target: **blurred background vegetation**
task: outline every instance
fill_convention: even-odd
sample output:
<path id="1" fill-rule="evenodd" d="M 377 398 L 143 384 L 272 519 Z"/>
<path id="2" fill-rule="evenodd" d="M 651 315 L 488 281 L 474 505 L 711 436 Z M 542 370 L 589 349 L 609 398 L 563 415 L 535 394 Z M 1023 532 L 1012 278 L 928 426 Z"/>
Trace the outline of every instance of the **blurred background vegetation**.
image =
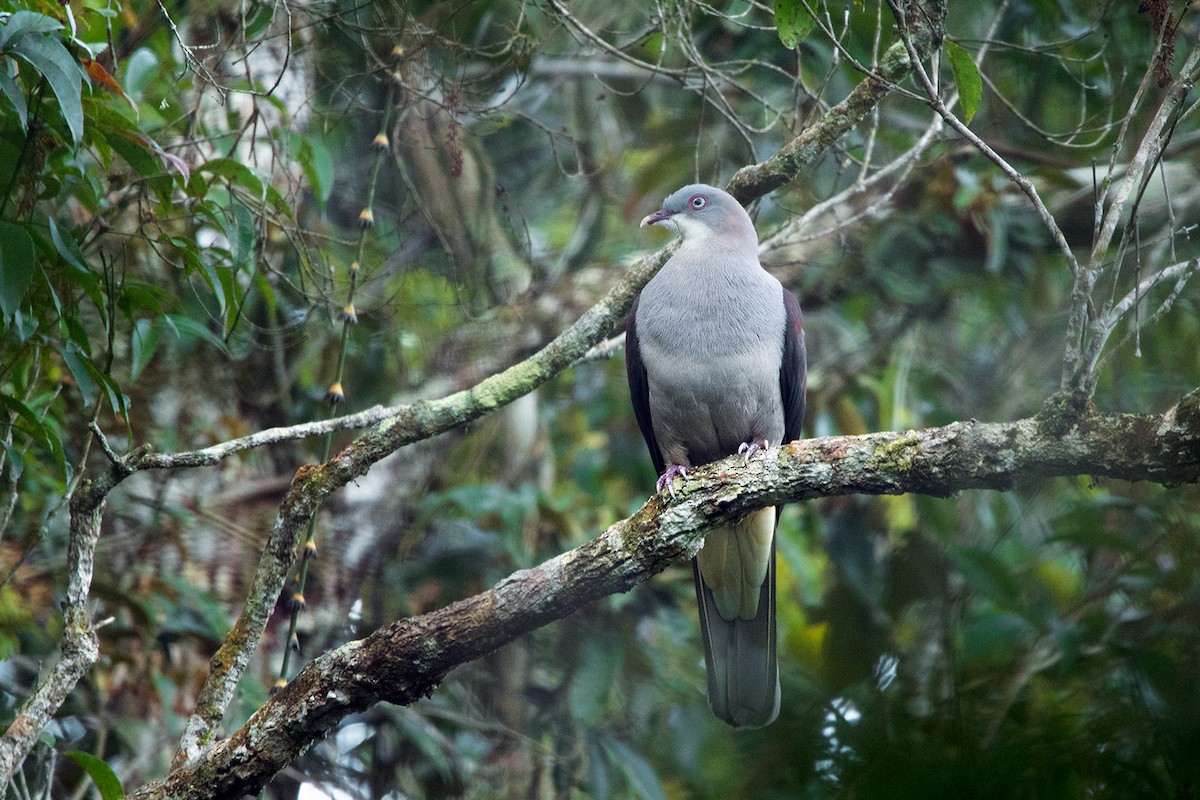
<path id="1" fill-rule="evenodd" d="M 18 0 L 0 20 L 0 724 L 8 722 L 57 648 L 67 535 L 65 500 L 82 475 L 105 464 L 92 422 L 118 453 L 147 441 L 160 451 L 191 450 L 264 428 L 324 418 L 335 381 L 349 410 L 444 395 L 531 353 L 600 297 L 630 258 L 666 242 L 636 221 L 685 182 L 724 183 L 738 167 L 764 159 L 847 92 L 895 35 L 888 5 L 866 0 L 814 3 L 819 23 L 791 49 L 780 40 L 772 7 L 748 0 L 379 2 L 218 0 Z M 865 797 L 1192 797 L 1200 794 L 1200 495 L 1197 490 L 1079 479 L 1024 484 L 1007 493 L 831 499 L 786 509 L 779 546 L 782 717 L 768 729 L 735 733 L 708 713 L 689 571 L 682 565 L 453 673 L 432 697 L 407 709 L 382 705 L 352 719 L 276 779 L 266 797 L 594 798 Z M 912 81 L 798 181 L 756 204 L 764 264 L 799 294 L 806 310 L 811 370 L 807 434 L 816 436 L 1030 416 L 1059 386 L 1071 277 L 1042 223 L 996 165 L 940 126 Z M 594 536 L 644 502 L 655 478 L 633 419 L 620 358 L 587 361 L 493 417 L 392 456 L 321 511 L 289 675 L 308 658 L 394 619 L 440 607 Z M 85 797 L 93 789 L 70 751 L 103 759 L 129 790 L 165 772 L 210 656 L 227 630 L 294 469 L 322 457 L 318 440 L 272 446 L 207 469 L 135 475 L 109 498 L 93 591 L 103 654 L 44 735 L 5 797 Z M 984 92 L 970 128 L 1036 184 L 1074 248 L 1091 247 L 1096 188 L 1126 161 L 1198 30 L 1187 3 L 1017 0 L 951 4 L 948 37 L 978 61 Z M 1094 403 L 1104 410 L 1160 412 L 1200 382 L 1200 318 L 1196 292 L 1183 283 L 1158 285 L 1108 351 Z M 1142 276 L 1196 256 L 1198 122 L 1189 97 L 1133 227 L 1137 237 L 1096 292 L 1120 298 Z M 232 731 L 267 697 L 289 641 L 287 600 L 225 720 Z M 1158 34 L 1168 23 L 1181 54 L 1156 57 Z M 943 50 L 943 95 L 956 88 Z"/>

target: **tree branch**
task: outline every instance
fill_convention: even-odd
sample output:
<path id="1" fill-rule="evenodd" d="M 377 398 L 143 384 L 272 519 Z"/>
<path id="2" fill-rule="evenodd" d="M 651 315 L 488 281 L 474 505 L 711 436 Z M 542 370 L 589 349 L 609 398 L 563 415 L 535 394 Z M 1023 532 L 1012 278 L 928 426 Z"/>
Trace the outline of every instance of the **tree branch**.
<path id="1" fill-rule="evenodd" d="M 959 423 L 920 431 L 832 437 L 790 443 L 744 465 L 737 456 L 694 470 L 673 503 L 655 495 L 639 511 L 583 545 L 531 569 L 515 572 L 490 590 L 420 617 L 397 621 L 316 659 L 236 732 L 191 763 L 132 793 L 131 798 L 192 800 L 236 796 L 255 791 L 348 715 L 382 701 L 406 705 L 432 692 L 449 671 L 604 596 L 626 591 L 701 548 L 705 529 L 765 506 L 834 495 L 920 493 L 943 497 L 968 489 L 1009 489 L 1018 482 L 1081 474 L 1173 484 L 1200 482 L 1200 388 L 1163 415 L 1076 415 L 1067 399 L 1057 395 L 1038 416 L 1012 423 Z M 332 475 L 345 454 L 320 469 Z"/>
<path id="2" fill-rule="evenodd" d="M 242 452 L 286 441 L 306 438 L 337 431 L 363 428 L 399 413 L 404 407 L 386 407 L 377 405 L 362 411 L 332 418 L 293 425 L 270 428 L 197 450 L 171 453 L 156 453 L 148 452 L 137 460 L 133 465 L 136 470 L 191 468 L 214 465 L 227 458 Z"/>
<path id="3" fill-rule="evenodd" d="M 0 739 L 0 786 L 8 786 L 14 772 L 19 768 L 27 753 L 81 677 L 97 660 L 99 653 L 99 641 L 86 606 L 93 573 L 95 547 L 100 535 L 101 509 L 107 493 L 107 484 L 99 486 L 89 481 L 83 481 L 72 498 L 68 547 L 68 590 L 63 606 L 64 622 L 60 650 L 61 656 L 25 703 Z"/>

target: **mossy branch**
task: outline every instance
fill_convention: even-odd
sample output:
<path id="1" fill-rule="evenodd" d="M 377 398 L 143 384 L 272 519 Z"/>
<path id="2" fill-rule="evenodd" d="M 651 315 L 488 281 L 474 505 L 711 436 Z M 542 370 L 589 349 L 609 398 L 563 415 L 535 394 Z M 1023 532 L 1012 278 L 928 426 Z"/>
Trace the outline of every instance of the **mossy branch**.
<path id="1" fill-rule="evenodd" d="M 768 452 L 744 466 L 738 456 L 691 471 L 674 501 L 655 495 L 636 513 L 585 544 L 530 569 L 514 572 L 490 590 L 419 617 L 399 621 L 317 658 L 236 732 L 191 762 L 130 795 L 141 800 L 170 797 L 186 800 L 240 796 L 258 789 L 346 717 L 381 701 L 405 705 L 431 693 L 451 669 L 484 655 L 530 631 L 568 615 L 600 597 L 628 590 L 699 549 L 706 529 L 767 505 L 845 494 L 895 494 L 911 492 L 943 496 L 970 489 L 1008 489 L 1016 483 L 1080 474 L 1175 485 L 1200 482 L 1200 390 L 1195 390 L 1164 415 L 1077 415 L 1066 402 L 1050 402 L 1038 416 L 1012 423 L 962 423 L 916 431 L 822 438 L 795 442 Z M 312 474 L 331 474 L 345 468 L 334 460 Z"/>

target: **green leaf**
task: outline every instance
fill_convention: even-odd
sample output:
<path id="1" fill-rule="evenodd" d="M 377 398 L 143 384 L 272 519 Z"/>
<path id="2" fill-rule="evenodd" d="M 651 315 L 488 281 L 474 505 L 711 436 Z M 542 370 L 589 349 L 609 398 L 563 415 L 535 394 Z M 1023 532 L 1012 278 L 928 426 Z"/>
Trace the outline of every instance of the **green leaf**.
<path id="1" fill-rule="evenodd" d="M 963 546 L 952 549 L 953 560 L 973 592 L 989 598 L 1000 605 L 1011 605 L 1017 602 L 1021 589 L 1020 583 L 1009 567 L 993 553 L 976 547 Z"/>
<path id="2" fill-rule="evenodd" d="M 23 132 L 28 132 L 28 112 L 23 92 L 13 79 L 4 72 L 0 72 L 0 90 L 9 100 L 15 109 Z"/>
<path id="3" fill-rule="evenodd" d="M 579 664 L 571 680 L 568 696 L 570 711 L 575 718 L 589 723 L 599 723 L 622 660 L 622 649 L 606 637 L 603 641 L 595 636 L 584 641 L 580 651 Z"/>
<path id="4" fill-rule="evenodd" d="M 261 3 L 255 2 L 250 4 L 250 10 L 245 14 L 244 35 L 248 39 L 253 39 L 266 30 L 274 19 L 275 5 L 271 3 Z"/>
<path id="5" fill-rule="evenodd" d="M 945 44 L 958 90 L 965 122 L 970 123 L 979 107 L 982 96 L 982 80 L 976 64 L 968 51 L 951 41 L 946 40 Z"/>
<path id="6" fill-rule="evenodd" d="M 604 744 L 611 762 L 621 769 L 637 795 L 644 800 L 667 800 L 660 780 L 652 765 L 640 754 L 623 742 L 614 738 L 606 738 Z"/>
<path id="7" fill-rule="evenodd" d="M 27 433 L 33 438 L 39 442 L 44 440 L 48 430 L 40 421 L 33 410 L 16 398 L 6 394 L 0 394 L 0 405 L 13 414 L 16 418 L 19 428 Z"/>
<path id="8" fill-rule="evenodd" d="M 20 226 L 5 222 L 0 222 L 0 315 L 5 320 L 9 319 L 18 309 L 32 281 L 36 268 L 33 242 L 27 230 Z"/>
<path id="9" fill-rule="evenodd" d="M 159 315 L 176 306 L 177 298 L 162 287 L 148 282 L 132 279 L 126 279 L 122 285 L 122 291 L 118 300 L 118 304 L 126 316 L 132 320 L 138 311 L 146 312 L 153 316 Z"/>
<path id="10" fill-rule="evenodd" d="M 774 15 L 778 36 L 783 45 L 789 49 L 795 49 L 814 29 L 816 21 L 807 11 L 800 0 L 775 0 L 774 7 Z"/>
<path id="11" fill-rule="evenodd" d="M 156 193 L 162 199 L 169 199 L 174 180 L 164 163 L 168 161 L 172 168 L 179 169 L 180 160 L 162 150 L 153 140 L 140 130 L 136 121 L 119 112 L 112 106 L 97 101 L 88 103 L 88 114 L 94 129 L 101 135 L 92 137 L 92 144 L 97 145 L 103 144 L 111 151 L 117 152 Z"/>
<path id="12" fill-rule="evenodd" d="M 62 317 L 60 321 L 60 327 L 65 332 L 67 340 L 76 344 L 81 351 L 85 353 L 90 353 L 90 340 L 87 331 L 82 322 L 79 314 L 70 314 Z"/>
<path id="13" fill-rule="evenodd" d="M 231 256 L 236 269 L 251 267 L 255 232 L 255 220 L 249 209 L 243 204 L 234 202 L 229 213 L 232 218 L 231 223 L 225 226 L 226 236 L 230 243 Z"/>
<path id="14" fill-rule="evenodd" d="M 297 156 L 313 193 L 322 205 L 327 201 L 332 191 L 335 175 L 333 158 L 326 144 L 320 139 L 313 136 L 305 136 Z"/>
<path id="15" fill-rule="evenodd" d="M 163 321 L 182 341 L 201 340 L 213 346 L 223 353 L 228 353 L 227 345 L 222 339 L 202 324 L 188 317 L 181 315 L 164 315 Z"/>
<path id="16" fill-rule="evenodd" d="M 27 33 L 44 33 L 62 29 L 63 25 L 54 18 L 31 11 L 23 10 L 14 12 L 0 29 L 0 49 L 4 49 L 8 45 L 17 41 Z"/>
<path id="17" fill-rule="evenodd" d="M 36 413 L 17 398 L 4 394 L 0 394 L 0 405 L 13 415 L 14 427 L 23 432 L 51 457 L 59 467 L 61 475 L 66 473 L 65 456 L 59 436 L 54 429 L 43 424 Z M 12 448 L 9 455 L 13 460 L 13 469 L 19 470 L 19 452 Z"/>
<path id="18" fill-rule="evenodd" d="M 249 193 L 250 197 L 256 200 L 266 200 L 276 209 L 290 216 L 290 206 L 277 188 L 266 182 L 248 166 L 235 160 L 224 158 L 215 158 L 198 167 L 193 175 L 204 171 L 226 179 L 233 185 L 239 186 Z"/>
<path id="19" fill-rule="evenodd" d="M 318 195 L 322 203 L 327 201 L 332 192 L 335 176 L 335 167 L 333 157 L 329 149 L 321 139 L 311 139 L 313 155 L 313 169 L 319 181 Z"/>
<path id="20" fill-rule="evenodd" d="M 987 612 L 978 615 L 964 623 L 961 646 L 961 657 L 965 663 L 985 662 L 998 665 L 1008 663 L 1036 637 L 1037 629 L 1025 618 L 1013 612 Z"/>
<path id="21" fill-rule="evenodd" d="M 72 751 L 65 754 L 66 756 L 76 762 L 90 776 L 100 793 L 102 800 L 122 800 L 125 796 L 122 785 L 109 765 L 102 760 L 88 753 L 81 751 Z"/>
<path id="22" fill-rule="evenodd" d="M 232 271 L 207 262 L 202 262 L 199 266 L 198 273 L 205 281 L 212 292 L 218 307 L 217 315 L 223 318 L 227 317 L 227 313 L 232 306 L 226 294 L 228 283 L 221 275 Z"/>
<path id="23" fill-rule="evenodd" d="M 89 356 L 84 353 L 76 346 L 66 346 L 60 351 L 80 390 L 89 406 L 97 396 L 97 390 L 102 388 L 114 412 L 124 415 L 128 412 L 129 399 L 123 392 L 119 384 Z"/>
<path id="24" fill-rule="evenodd" d="M 126 416 L 129 408 L 129 398 L 123 392 L 116 380 L 103 370 L 90 358 L 86 360 L 86 364 L 99 386 L 103 387 L 107 396 L 110 406 L 114 412 L 122 416 Z"/>
<path id="25" fill-rule="evenodd" d="M 586 746 L 587 776 L 586 782 L 592 800 L 607 800 L 611 795 L 611 782 L 607 760 L 595 736 L 588 735 Z"/>
<path id="26" fill-rule="evenodd" d="M 51 241 L 55 250 L 62 259 L 67 268 L 67 274 L 72 283 L 80 287 L 91 300 L 100 314 L 102 320 L 107 320 L 107 306 L 95 271 L 91 269 L 77 242 L 74 237 L 61 231 L 53 217 L 46 217 Z"/>
<path id="27" fill-rule="evenodd" d="M 12 47 L 11 51 L 25 60 L 35 69 L 43 75 L 58 99 L 61 113 L 66 121 L 75 144 L 81 143 L 83 132 L 83 111 L 81 99 L 81 91 L 83 76 L 79 65 L 57 36 L 39 34 L 22 36 Z"/>
<path id="28" fill-rule="evenodd" d="M 160 196 L 170 191 L 171 182 L 162 163 L 146 142 L 140 137 L 132 136 L 120 131 L 106 131 L 102 133 L 104 141 L 128 163 L 130 167 L 152 187 Z"/>
<path id="29" fill-rule="evenodd" d="M 91 405 L 96 395 L 97 387 L 86 364 L 92 360 L 79 351 L 77 347 L 67 346 L 60 351 L 64 360 L 87 404 Z"/>
<path id="30" fill-rule="evenodd" d="M 123 82 L 125 91 L 131 96 L 140 99 L 143 91 L 161 71 L 161 65 L 158 58 L 153 51 L 144 47 L 135 50 L 125 62 L 123 66 Z"/>
<path id="31" fill-rule="evenodd" d="M 160 336 L 153 320 L 147 319 L 140 319 L 134 325 L 131 340 L 131 355 L 130 380 L 136 380 L 157 350 L 160 340 Z"/>
<path id="32" fill-rule="evenodd" d="M 24 468 L 24 460 L 19 450 L 12 446 L 6 441 L 0 441 L 0 446 L 4 449 L 8 463 L 8 467 L 12 481 L 17 481 L 23 472 Z M 6 657 L 0 655 L 0 660 Z"/>
<path id="33" fill-rule="evenodd" d="M 120 107 L 98 102 L 89 108 L 89 118 L 99 131 L 103 131 L 106 136 L 112 133 L 122 132 L 127 138 L 135 139 L 144 148 L 149 148 L 148 137 L 140 131 L 137 121 L 123 112 Z"/>
<path id="34" fill-rule="evenodd" d="M 55 249 L 73 271 L 71 276 L 73 280 L 79 280 L 92 275 L 92 272 L 73 237 L 63 237 L 53 217 L 48 217 L 47 221 L 51 236 L 51 240 Z"/>
<path id="35" fill-rule="evenodd" d="M 222 294 L 231 301 L 224 306 L 223 335 L 227 335 L 233 330 L 241 305 L 238 301 L 240 288 L 236 270 L 228 267 L 216 267 L 215 271 L 222 288 Z"/>

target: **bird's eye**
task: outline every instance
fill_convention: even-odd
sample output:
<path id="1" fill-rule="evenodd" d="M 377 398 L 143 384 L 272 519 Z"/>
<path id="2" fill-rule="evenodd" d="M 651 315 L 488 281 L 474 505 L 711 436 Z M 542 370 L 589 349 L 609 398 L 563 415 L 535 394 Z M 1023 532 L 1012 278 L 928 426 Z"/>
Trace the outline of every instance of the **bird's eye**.
<path id="1" fill-rule="evenodd" d="M 690 199 L 689 204 L 692 209 L 697 210 L 703 209 L 708 203 L 707 198 L 702 195 L 695 195 Z"/>

